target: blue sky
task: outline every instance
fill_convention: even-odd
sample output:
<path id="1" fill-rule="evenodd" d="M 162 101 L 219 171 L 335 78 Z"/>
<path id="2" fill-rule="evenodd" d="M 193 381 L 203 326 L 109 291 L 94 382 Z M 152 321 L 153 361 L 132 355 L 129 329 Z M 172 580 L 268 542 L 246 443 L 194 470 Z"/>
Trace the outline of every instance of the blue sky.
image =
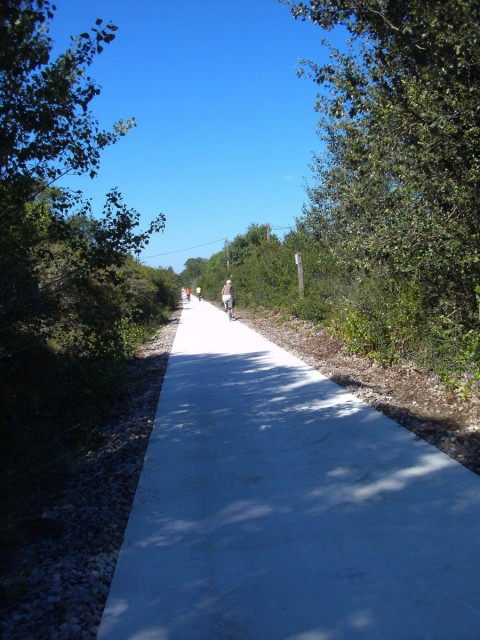
<path id="1" fill-rule="evenodd" d="M 98 17 L 118 25 L 117 37 L 94 62 L 90 74 L 102 88 L 102 94 L 92 102 L 92 110 L 102 126 L 109 129 L 116 120 L 136 116 L 137 128 L 103 153 L 100 171 L 96 179 L 69 178 L 64 184 L 83 190 L 100 212 L 107 190 L 118 186 L 126 204 L 140 212 L 143 227 L 161 211 L 167 216 L 165 232 L 154 236 L 140 258 L 150 266 L 172 267 L 179 273 L 188 257 L 208 257 L 223 248 L 224 240 L 245 232 L 251 223 L 270 223 L 273 228 L 292 226 L 306 199 L 305 184 L 310 178 L 311 153 L 320 149 L 314 105 L 318 87 L 310 80 L 297 78 L 295 71 L 303 57 L 322 63 L 329 54 L 320 41 L 326 34 L 312 24 L 293 20 L 287 7 L 274 0 L 59 0 L 50 33 L 59 49 L 66 49 L 70 36 L 90 29 Z"/>

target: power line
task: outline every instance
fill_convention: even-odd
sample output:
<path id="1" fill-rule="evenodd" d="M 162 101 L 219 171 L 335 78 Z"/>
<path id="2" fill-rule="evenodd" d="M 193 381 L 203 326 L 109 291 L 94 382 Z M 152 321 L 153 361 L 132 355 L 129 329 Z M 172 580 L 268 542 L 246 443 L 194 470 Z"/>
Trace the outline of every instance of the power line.
<path id="1" fill-rule="evenodd" d="M 192 250 L 198 248 L 214 244 L 221 242 L 225 243 L 225 239 L 219 239 L 217 240 L 194 246 L 163 253 L 149 256 L 141 256 L 141 260 L 145 260 L 157 257 L 165 256 Z M 274 230 L 293 230 L 297 227 L 294 225 L 292 226 L 272 226 L 271 229 Z"/>
<path id="2" fill-rule="evenodd" d="M 149 256 L 142 256 L 141 259 L 148 259 L 162 256 L 169 255 L 186 251 L 218 243 L 219 242 L 224 242 L 224 239 L 220 239 L 218 240 L 217 240 L 187 248 L 177 250 Z"/>

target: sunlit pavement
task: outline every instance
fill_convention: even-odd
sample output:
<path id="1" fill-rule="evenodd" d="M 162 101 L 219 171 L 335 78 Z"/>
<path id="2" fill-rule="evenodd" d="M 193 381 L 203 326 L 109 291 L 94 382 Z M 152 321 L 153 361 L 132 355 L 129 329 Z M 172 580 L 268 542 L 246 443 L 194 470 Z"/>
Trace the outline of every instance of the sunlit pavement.
<path id="1" fill-rule="evenodd" d="M 145 462 L 98 638 L 102 640 L 428 640 L 475 640 L 480 638 L 480 478 L 334 384 L 309 367 L 238 322 L 229 322 L 224 312 L 194 298 L 184 308 L 169 363 Z"/>

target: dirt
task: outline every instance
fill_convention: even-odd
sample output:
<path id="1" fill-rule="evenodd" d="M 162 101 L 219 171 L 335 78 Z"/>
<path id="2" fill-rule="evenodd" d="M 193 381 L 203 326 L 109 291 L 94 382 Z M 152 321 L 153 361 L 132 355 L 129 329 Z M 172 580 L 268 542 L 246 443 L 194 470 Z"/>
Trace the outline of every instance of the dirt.
<path id="1" fill-rule="evenodd" d="M 410 363 L 385 366 L 366 358 L 350 353 L 341 341 L 330 336 L 326 330 L 311 323 L 292 318 L 286 319 L 281 315 L 266 311 L 257 312 L 237 310 L 237 319 L 252 328 L 274 343 L 295 355 L 339 385 L 441 450 L 474 472 L 480 474 L 480 399 L 477 392 L 463 398 L 462 393 L 447 389 L 431 371 L 421 369 Z"/>

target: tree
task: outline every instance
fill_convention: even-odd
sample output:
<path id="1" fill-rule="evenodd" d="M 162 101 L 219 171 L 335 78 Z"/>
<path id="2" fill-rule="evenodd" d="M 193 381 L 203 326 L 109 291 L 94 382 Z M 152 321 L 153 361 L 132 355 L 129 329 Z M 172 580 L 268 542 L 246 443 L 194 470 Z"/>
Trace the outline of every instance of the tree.
<path id="1" fill-rule="evenodd" d="M 304 63 L 303 68 L 322 89 L 317 101 L 326 152 L 315 160 L 316 185 L 308 191 L 310 201 L 300 224 L 335 255 L 345 284 L 337 310 L 345 331 L 357 347 L 363 340 L 367 352 L 392 351 L 405 346 L 404 336 L 416 341 L 417 357 L 439 358 L 434 365 L 438 371 L 478 371 L 480 354 L 475 289 L 480 281 L 479 205 L 480 167 L 477 154 L 480 141 L 480 39 L 478 35 L 480 8 L 474 0 L 446 0 L 440 3 L 417 0 L 313 0 L 308 3 L 288 2 L 296 19 L 309 20 L 327 30 L 341 25 L 351 33 L 351 45 L 344 53 L 332 49 L 329 64 Z"/>
<path id="2" fill-rule="evenodd" d="M 102 149 L 118 141 L 134 124 L 134 119 L 116 122 L 111 132 L 100 131 L 89 104 L 100 91 L 88 74 L 88 68 L 97 54 L 115 38 L 116 26 L 98 20 L 92 31 L 73 38 L 71 47 L 54 61 L 50 60 L 52 43 L 47 30 L 55 8 L 46 0 L 11 0 L 2 4 L 0 11 L 0 212 L 2 228 L 0 239 L 0 325 L 4 339 L 0 338 L 0 355 L 3 343 L 9 344 L 8 353 L 18 340 L 31 341 L 30 333 L 48 339 L 48 326 L 45 322 L 45 310 L 49 306 L 50 286 L 44 287 L 39 277 L 49 272 L 48 268 L 39 269 L 39 264 L 47 264 L 52 256 L 51 245 L 60 242 L 70 245 L 72 258 L 63 277 L 120 264 L 129 251 L 138 252 L 147 241 L 150 234 L 163 228 L 164 216 L 160 214 L 145 233 L 135 233 L 139 217 L 138 213 L 125 207 L 118 192 L 114 190 L 108 195 L 103 220 L 90 223 L 89 238 L 67 221 L 76 207 L 79 218 L 92 217 L 88 205 L 81 206 L 81 193 L 72 194 L 51 186 L 66 173 L 88 173 L 92 178 L 96 174 Z"/>
<path id="3" fill-rule="evenodd" d="M 231 273 L 227 266 L 226 256 L 224 251 L 219 251 L 211 256 L 206 262 L 205 267 L 197 284 L 202 287 L 202 296 L 203 298 L 215 301 L 220 299 L 220 293 L 224 284 L 226 279 L 231 275 Z"/>
<path id="4" fill-rule="evenodd" d="M 72 40 L 72 46 L 55 61 L 50 61 L 52 43 L 48 33 L 48 23 L 53 17 L 54 8 L 48 0 L 12 0 L 2 3 L 0 31 L 1 36 L 0 63 L 1 79 L 0 90 L 0 177 L 2 184 L 7 180 L 14 181 L 22 194 L 22 186 L 27 189 L 24 193 L 30 197 L 35 194 L 35 184 L 53 182 L 67 172 L 95 174 L 99 164 L 100 152 L 108 145 L 114 143 L 134 125 L 134 120 L 117 122 L 112 132 L 99 131 L 98 126 L 89 109 L 90 101 L 101 92 L 86 72 L 96 54 L 101 52 L 104 44 L 110 43 L 115 37 L 116 27 L 110 23 L 103 27 L 102 20 L 98 19 L 91 33 L 84 33 Z M 20 176 L 31 179 L 20 182 Z"/>
<path id="5" fill-rule="evenodd" d="M 188 286 L 193 287 L 202 276 L 204 272 L 207 263 L 207 259 L 199 257 L 197 258 L 191 258 L 187 259 L 184 266 L 184 270 L 181 272 L 180 277 L 183 286 Z"/>
<path id="6" fill-rule="evenodd" d="M 240 265 L 243 263 L 250 251 L 266 242 L 268 225 L 252 223 L 248 228 L 245 234 L 236 236 L 230 244 L 229 249 L 230 262 L 232 266 Z"/>
<path id="7" fill-rule="evenodd" d="M 42 441 L 42 428 L 53 429 L 59 416 L 65 421 L 85 414 L 103 390 L 111 394 L 119 389 L 118 375 L 131 348 L 131 328 L 134 306 L 138 317 L 143 306 L 143 316 L 156 313 L 153 307 L 146 308 L 139 293 L 134 304 L 128 305 L 122 270 L 131 253 L 138 253 L 153 233 L 163 228 L 166 219 L 161 213 L 145 232 L 138 231 L 139 213 L 125 206 L 116 188 L 108 194 L 102 215 L 94 215 L 89 206 L 82 203 L 82 194 L 59 189 L 58 180 L 67 173 L 84 173 L 95 177 L 103 148 L 117 142 L 135 124 L 133 119 L 117 122 L 111 131 L 101 131 L 89 106 L 100 91 L 87 72 L 95 56 L 114 39 L 116 27 L 98 20 L 92 30 L 73 39 L 67 51 L 52 60 L 52 41 L 48 34 L 49 24 L 54 15 L 54 6 L 47 0 L 9 0 L 0 4 L 0 225 L 0 349 L 2 449 L 7 459 L 14 461 L 10 446 L 16 437 L 21 443 L 17 452 L 23 452 L 29 439 L 33 452 Z M 171 285 L 160 285 L 157 278 L 150 289 L 163 300 L 171 295 Z"/>
<path id="8" fill-rule="evenodd" d="M 480 185 L 480 167 L 476 156 L 480 138 L 480 41 L 478 37 L 479 6 L 472 0 L 448 0 L 441 4 L 410 0 L 400 3 L 393 0 L 327 0 L 308 4 L 289 3 L 296 18 L 308 19 L 328 30 L 339 24 L 348 28 L 357 45 L 344 55 L 333 50 L 331 62 L 321 67 L 313 63 L 308 68 L 315 82 L 330 88 L 330 94 L 320 96 L 317 105 L 324 117 L 323 124 L 329 156 L 317 160 L 319 187 L 311 191 L 310 224 L 323 233 L 335 232 L 339 245 L 347 249 L 348 260 L 366 268 L 380 261 L 388 266 L 393 277 L 417 280 L 434 307 L 449 305 L 470 322 L 476 309 L 474 288 L 480 277 L 478 189 Z"/>

